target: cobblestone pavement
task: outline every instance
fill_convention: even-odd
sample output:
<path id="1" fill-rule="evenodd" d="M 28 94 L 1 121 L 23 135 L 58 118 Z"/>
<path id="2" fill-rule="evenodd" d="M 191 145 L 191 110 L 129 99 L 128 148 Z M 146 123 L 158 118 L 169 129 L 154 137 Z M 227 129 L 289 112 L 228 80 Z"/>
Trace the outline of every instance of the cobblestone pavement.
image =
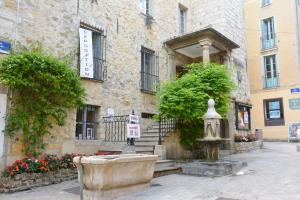
<path id="1" fill-rule="evenodd" d="M 149 189 L 120 198 L 117 200 L 218 200 L 296 200 L 300 200 L 300 153 L 296 152 L 296 143 L 264 143 L 264 149 L 255 152 L 233 155 L 226 159 L 239 160 L 248 162 L 248 167 L 243 168 L 237 175 L 214 178 L 186 176 L 184 175 L 173 175 L 157 178 L 152 180 L 152 185 Z M 79 200 L 78 194 L 67 192 L 66 189 L 77 187 L 78 183 L 75 181 L 70 181 L 64 183 L 40 188 L 36 188 L 32 190 L 19 193 L 0 195 L 0 200 L 48 200 L 52 199 L 61 200 Z M 78 193 L 78 189 L 74 188 L 75 193 Z"/>

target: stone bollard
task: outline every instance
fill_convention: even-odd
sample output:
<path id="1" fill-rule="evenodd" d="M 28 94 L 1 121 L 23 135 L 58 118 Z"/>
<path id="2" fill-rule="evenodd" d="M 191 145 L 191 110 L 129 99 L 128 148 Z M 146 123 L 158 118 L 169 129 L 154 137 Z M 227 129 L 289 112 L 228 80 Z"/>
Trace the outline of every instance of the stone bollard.
<path id="1" fill-rule="evenodd" d="M 206 113 L 203 118 L 204 118 L 204 134 L 205 132 L 204 138 L 197 140 L 204 144 L 204 148 L 207 161 L 208 160 L 214 161 L 219 160 L 219 152 L 221 140 L 222 140 L 220 136 L 220 122 L 221 116 L 216 112 L 215 107 L 215 103 L 213 99 L 209 99 L 208 104 L 208 109 Z"/>

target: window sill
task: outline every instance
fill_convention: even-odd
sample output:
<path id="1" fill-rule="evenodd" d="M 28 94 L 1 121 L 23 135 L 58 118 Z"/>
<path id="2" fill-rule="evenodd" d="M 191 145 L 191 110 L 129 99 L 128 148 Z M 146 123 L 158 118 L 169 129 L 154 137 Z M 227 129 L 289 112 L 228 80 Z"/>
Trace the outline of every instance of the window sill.
<path id="1" fill-rule="evenodd" d="M 140 89 L 142 93 L 150 94 L 151 95 L 155 95 L 157 91 L 153 91 L 142 89 Z"/>
<path id="2" fill-rule="evenodd" d="M 91 78 L 79 77 L 82 79 L 80 80 L 85 80 L 99 83 L 103 83 L 105 81 L 103 80 Z"/>
<path id="3" fill-rule="evenodd" d="M 279 86 L 275 86 L 273 87 L 263 87 L 263 90 L 271 90 L 276 89 L 281 87 Z"/>
<path id="4" fill-rule="evenodd" d="M 277 45 L 271 48 L 261 48 L 261 53 L 272 51 L 274 51 L 278 49 L 277 46 Z"/>

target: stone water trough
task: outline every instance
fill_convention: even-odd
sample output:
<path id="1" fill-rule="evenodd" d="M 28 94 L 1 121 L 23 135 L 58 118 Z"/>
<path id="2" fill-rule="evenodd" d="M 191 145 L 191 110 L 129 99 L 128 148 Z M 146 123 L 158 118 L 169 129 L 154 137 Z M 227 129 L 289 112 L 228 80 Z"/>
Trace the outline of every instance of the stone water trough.
<path id="1" fill-rule="evenodd" d="M 83 175 L 79 175 L 79 183 L 82 176 L 83 191 L 83 195 L 84 199 L 92 200 L 105 199 L 112 199 L 133 192 L 143 189 L 149 186 L 151 180 L 153 176 L 155 164 L 158 159 L 158 155 L 132 154 L 122 154 L 118 155 L 93 156 L 81 157 L 75 157 L 73 161 L 76 164 L 79 174 L 81 170 Z M 82 166 L 82 170 L 80 169 Z"/>

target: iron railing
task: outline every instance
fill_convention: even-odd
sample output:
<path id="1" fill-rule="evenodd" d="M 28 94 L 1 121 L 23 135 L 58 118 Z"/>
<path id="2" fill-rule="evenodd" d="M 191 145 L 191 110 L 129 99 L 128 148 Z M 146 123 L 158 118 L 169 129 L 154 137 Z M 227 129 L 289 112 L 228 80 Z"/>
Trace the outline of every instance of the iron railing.
<path id="1" fill-rule="evenodd" d="M 158 144 L 161 145 L 162 143 L 162 137 L 165 137 L 166 135 L 167 134 L 173 132 L 177 129 L 178 125 L 178 120 L 176 119 L 168 119 L 160 117 L 159 120 L 159 139 Z"/>
<path id="2" fill-rule="evenodd" d="M 158 89 L 159 85 L 159 77 L 158 75 L 154 75 L 149 73 L 141 72 L 141 90 L 145 92 L 151 93 L 155 93 Z"/>
<path id="3" fill-rule="evenodd" d="M 263 76 L 263 87 L 266 88 L 273 88 L 278 87 L 280 86 L 279 77 L 279 73 L 277 73 L 276 76 L 268 78 L 269 77 Z"/>
<path id="4" fill-rule="evenodd" d="M 263 35 L 261 38 L 262 51 L 263 50 L 275 48 L 277 44 L 276 41 L 276 35 L 275 33 L 271 33 L 269 34 Z"/>
<path id="5" fill-rule="evenodd" d="M 103 121 L 105 130 L 105 141 L 108 142 L 126 142 L 127 140 L 127 124 L 129 121 L 129 115 L 124 115 L 120 116 L 117 116 L 103 117 Z"/>

